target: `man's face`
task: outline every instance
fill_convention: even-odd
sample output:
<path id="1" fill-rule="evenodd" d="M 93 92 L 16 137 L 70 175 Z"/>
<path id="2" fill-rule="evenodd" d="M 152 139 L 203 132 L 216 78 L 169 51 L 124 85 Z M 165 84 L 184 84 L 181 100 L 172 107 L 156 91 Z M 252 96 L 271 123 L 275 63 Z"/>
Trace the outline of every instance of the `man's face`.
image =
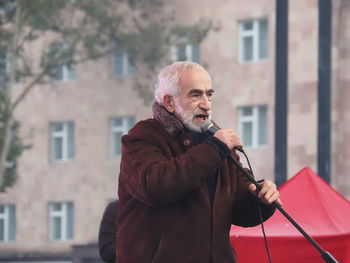
<path id="1" fill-rule="evenodd" d="M 212 88 L 211 78 L 207 72 L 204 69 L 197 67 L 193 68 L 184 70 L 181 75 L 179 80 L 180 90 L 179 96 L 174 97 L 175 107 L 175 114 L 183 123 L 186 127 L 197 132 L 201 132 L 201 124 L 206 121 L 211 119 L 211 106 L 212 96 L 214 92 Z"/>

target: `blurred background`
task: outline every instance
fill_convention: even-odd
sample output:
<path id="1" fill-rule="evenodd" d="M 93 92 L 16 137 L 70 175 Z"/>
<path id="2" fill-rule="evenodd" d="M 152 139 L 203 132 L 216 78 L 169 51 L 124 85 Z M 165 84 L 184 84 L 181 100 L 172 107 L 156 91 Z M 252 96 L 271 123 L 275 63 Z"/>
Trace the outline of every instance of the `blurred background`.
<path id="1" fill-rule="evenodd" d="M 346 198 L 350 198 L 350 128 L 350 77 L 348 73 L 350 66 L 350 2 L 345 0 L 275 0 L 219 0 L 213 1 L 157 0 L 0 0 L 0 262 L 100 262 L 97 247 L 98 230 L 103 211 L 108 202 L 117 199 L 118 178 L 121 149 L 120 139 L 137 121 L 152 117 L 151 107 L 157 72 L 160 68 L 174 61 L 188 60 L 200 63 L 211 74 L 215 91 L 213 106 L 213 119 L 222 127 L 234 129 L 242 138 L 257 178 L 270 179 L 281 185 L 304 167 L 309 167 Z"/>

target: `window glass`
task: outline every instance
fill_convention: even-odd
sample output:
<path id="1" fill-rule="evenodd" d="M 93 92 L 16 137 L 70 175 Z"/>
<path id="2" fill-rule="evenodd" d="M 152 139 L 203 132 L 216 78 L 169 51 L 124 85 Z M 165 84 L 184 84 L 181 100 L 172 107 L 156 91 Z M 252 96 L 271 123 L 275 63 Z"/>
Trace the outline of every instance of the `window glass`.
<path id="1" fill-rule="evenodd" d="M 68 239 L 72 239 L 73 237 L 73 227 L 74 223 L 73 212 L 73 203 L 68 203 L 67 206 L 67 237 Z"/>
<path id="2" fill-rule="evenodd" d="M 59 132 L 63 131 L 63 123 L 54 123 L 53 125 L 53 129 L 55 132 Z"/>
<path id="3" fill-rule="evenodd" d="M 251 116 L 253 113 L 253 108 L 251 107 L 243 107 L 241 110 L 243 116 Z"/>
<path id="4" fill-rule="evenodd" d="M 67 140 L 69 141 L 67 142 L 68 150 L 67 148 L 68 152 L 67 155 L 68 159 L 73 159 L 74 155 L 75 148 L 74 129 L 74 124 L 73 122 L 69 122 L 67 125 L 68 131 L 67 130 L 68 134 Z"/>
<path id="5" fill-rule="evenodd" d="M 243 123 L 243 140 L 244 144 L 248 146 L 252 146 L 252 140 L 253 130 L 252 123 L 250 122 L 247 122 Z"/>
<path id="6" fill-rule="evenodd" d="M 246 30 L 252 30 L 253 28 L 253 21 L 246 21 L 244 22 L 243 23 L 243 29 Z"/>
<path id="7" fill-rule="evenodd" d="M 261 59 L 263 59 L 267 58 L 268 47 L 267 38 L 267 20 L 261 20 L 259 24 L 259 58 Z"/>
<path id="8" fill-rule="evenodd" d="M 59 160 L 63 159 L 63 141 L 62 137 L 58 137 L 54 138 L 54 158 L 55 160 Z"/>
<path id="9" fill-rule="evenodd" d="M 75 141 L 74 122 L 62 122 L 58 123 L 51 123 L 51 157 L 53 161 L 64 161 L 73 160 L 75 153 Z"/>
<path id="10" fill-rule="evenodd" d="M 0 241 L 5 241 L 5 224 L 4 219 L 0 218 Z"/>
<path id="11" fill-rule="evenodd" d="M 244 21 L 239 23 L 239 58 L 241 62 L 252 62 L 261 60 L 267 58 L 268 54 L 268 23 L 267 19 L 255 19 L 257 20 Z"/>
<path id="12" fill-rule="evenodd" d="M 237 110 L 239 114 L 238 119 L 239 132 L 241 136 L 243 142 L 245 146 L 252 147 L 256 147 L 263 146 L 267 144 L 267 108 L 264 104 L 263 106 L 242 107 Z"/>
<path id="13" fill-rule="evenodd" d="M 258 136 L 258 144 L 261 145 L 265 145 L 267 142 L 267 110 L 266 106 L 262 106 L 258 108 L 258 125 L 259 129 Z"/>
<path id="14" fill-rule="evenodd" d="M 73 210 L 73 202 L 65 202 L 61 203 L 49 203 L 50 231 L 50 238 L 55 241 L 64 240 L 69 240 L 73 238 L 73 229 L 74 225 Z"/>
<path id="15" fill-rule="evenodd" d="M 113 157 L 121 155 L 121 140 L 122 136 L 128 132 L 131 127 L 135 124 L 135 117 L 133 116 L 126 116 L 122 117 L 115 117 L 111 119 L 111 128 L 110 126 L 111 132 L 111 156 Z"/>

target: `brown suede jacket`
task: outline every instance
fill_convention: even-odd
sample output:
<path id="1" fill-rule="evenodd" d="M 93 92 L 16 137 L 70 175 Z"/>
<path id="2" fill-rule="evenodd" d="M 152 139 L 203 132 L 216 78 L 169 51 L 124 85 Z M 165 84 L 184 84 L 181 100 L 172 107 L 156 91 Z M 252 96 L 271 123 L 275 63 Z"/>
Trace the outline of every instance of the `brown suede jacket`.
<path id="1" fill-rule="evenodd" d="M 231 224 L 243 226 L 253 226 L 259 224 L 257 200 L 247 189 L 249 182 L 234 166 L 225 159 L 228 149 L 223 143 L 212 137 L 203 143 L 193 146 L 191 135 L 183 126 L 181 122 L 172 115 L 162 106 L 156 103 L 153 107 L 154 118 L 139 122 L 122 139 L 122 155 L 119 179 L 119 209 L 117 243 L 117 263 L 216 263 L 236 262 L 235 252 L 230 244 L 229 235 Z M 214 199 L 211 204 L 206 181 L 209 177 L 216 174 L 217 181 Z M 262 205 L 263 215 L 264 220 L 270 217 L 275 210 L 269 206 Z M 234 157 L 238 158 L 237 154 L 233 152 Z"/>

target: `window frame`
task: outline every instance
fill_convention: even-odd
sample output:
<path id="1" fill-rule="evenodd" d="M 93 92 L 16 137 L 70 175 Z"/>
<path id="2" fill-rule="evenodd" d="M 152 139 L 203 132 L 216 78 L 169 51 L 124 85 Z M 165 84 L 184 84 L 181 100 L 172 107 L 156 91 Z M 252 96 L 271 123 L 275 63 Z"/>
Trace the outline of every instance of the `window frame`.
<path id="1" fill-rule="evenodd" d="M 53 66 L 52 71 L 52 78 L 55 83 L 64 83 L 72 81 L 76 79 L 76 72 L 74 67 L 73 66 L 69 67 L 68 62 L 64 64 L 59 66 Z M 61 50 L 65 49 L 69 49 L 69 45 L 67 44 L 62 43 L 58 42 L 55 42 L 50 44 L 50 52 L 64 52 Z M 71 53 L 67 59 L 73 61 L 74 59 L 74 53 Z M 57 78 L 56 74 L 55 73 L 59 71 L 61 71 L 62 74 L 62 78 Z M 56 51 L 52 50 L 55 44 L 58 47 Z"/>
<path id="2" fill-rule="evenodd" d="M 2 206 L 4 210 L 4 212 L 0 212 L 0 218 L 3 222 L 4 229 L 3 230 L 3 237 L 0 238 L 0 243 L 8 243 L 15 242 L 16 240 L 16 231 L 17 233 L 16 224 L 16 219 L 17 221 L 16 212 L 16 206 L 13 204 L 0 204 L 0 206 Z M 11 228 L 13 228 L 13 237 L 11 237 Z M 10 215 L 11 211 L 11 207 L 13 215 Z M 15 220 L 11 220 L 11 217 L 15 218 L 13 219 Z"/>
<path id="3" fill-rule="evenodd" d="M 111 158 L 121 157 L 121 142 L 119 152 L 118 151 L 115 146 L 116 146 L 115 137 L 115 133 L 121 133 L 121 136 L 127 134 L 130 129 L 135 123 L 135 117 L 130 115 L 126 115 L 128 116 L 119 116 L 111 117 L 109 120 L 110 140 L 110 149 L 109 154 Z M 122 123 L 120 126 L 114 125 L 115 123 L 118 119 L 121 119 Z"/>
<path id="4" fill-rule="evenodd" d="M 119 78 L 120 77 L 131 76 L 135 74 L 136 70 L 134 66 L 130 63 L 129 53 L 126 51 L 121 50 L 117 50 L 111 53 L 112 75 Z M 117 64 L 119 59 L 118 60 L 118 56 L 121 56 L 121 72 L 118 72 L 118 68 Z"/>
<path id="5" fill-rule="evenodd" d="M 74 203 L 72 202 L 49 202 L 49 240 L 54 242 L 65 241 L 72 241 L 74 238 Z M 54 220 L 55 218 L 59 218 L 61 219 L 60 234 L 60 238 L 55 238 L 54 235 L 54 224 L 55 226 Z M 68 213 L 69 215 L 69 207 L 71 207 L 72 221 L 71 223 L 72 227 L 72 232 L 69 237 L 68 231 L 69 219 Z M 61 207 L 60 211 L 54 211 L 53 207 L 56 203 L 61 205 Z"/>
<path id="6" fill-rule="evenodd" d="M 57 163 L 62 162 L 70 162 L 74 160 L 75 156 L 75 123 L 72 121 L 68 121 L 64 122 L 51 122 L 50 125 L 50 158 L 51 162 Z M 60 159 L 56 158 L 55 154 L 56 150 L 55 141 L 56 138 L 62 138 L 62 158 Z M 64 127 L 62 127 L 62 131 L 54 131 L 54 125 L 57 125 L 55 124 L 60 124 Z M 70 138 L 69 133 L 69 125 L 71 125 L 72 129 L 71 133 L 72 135 L 72 140 L 73 141 L 69 142 Z M 70 153 L 70 143 L 72 148 L 72 153 L 70 157 L 69 151 Z"/>
<path id="7" fill-rule="evenodd" d="M 191 41 L 186 37 L 173 37 L 172 42 L 170 49 L 170 53 L 171 59 L 173 62 L 180 61 L 192 61 L 190 62 L 200 63 L 200 47 L 199 43 L 194 43 L 196 42 Z M 186 58 L 187 59 L 183 60 L 178 56 L 180 45 L 184 45 L 185 47 L 185 54 Z M 195 50 L 197 50 L 197 54 L 195 54 Z"/>
<path id="8" fill-rule="evenodd" d="M 260 50 L 260 45 L 262 45 L 260 36 L 261 32 L 261 23 L 266 21 L 266 41 L 268 41 L 268 34 L 269 36 L 268 27 L 268 20 L 265 16 L 264 18 L 242 20 L 238 22 L 238 29 L 239 35 L 238 37 L 239 41 L 238 45 L 239 63 L 242 64 L 246 64 L 258 62 L 265 61 L 269 58 L 268 49 L 268 43 L 266 46 L 266 57 L 261 57 Z M 245 50 L 244 39 L 247 37 L 252 37 L 252 60 L 246 60 L 244 57 Z M 252 25 L 252 29 L 248 30 L 244 29 L 244 24 L 251 21 Z"/>
<path id="9" fill-rule="evenodd" d="M 239 134 L 240 134 L 243 141 L 244 136 L 244 132 L 243 127 L 244 123 L 251 123 L 252 125 L 252 135 L 251 140 L 252 144 L 250 145 L 246 144 L 246 142 L 242 142 L 245 144 L 245 148 L 253 149 L 266 148 L 268 145 L 268 139 L 267 126 L 268 118 L 267 113 L 268 108 L 267 105 L 258 105 L 254 106 L 246 106 L 238 107 L 238 128 Z M 262 127 L 260 127 L 260 123 L 261 113 L 260 109 L 265 109 L 265 121 L 266 119 L 265 128 L 265 143 L 263 143 L 259 142 L 259 134 L 261 131 Z M 251 108 L 252 110 L 252 114 L 248 116 L 243 116 L 243 110 L 247 108 Z"/>

